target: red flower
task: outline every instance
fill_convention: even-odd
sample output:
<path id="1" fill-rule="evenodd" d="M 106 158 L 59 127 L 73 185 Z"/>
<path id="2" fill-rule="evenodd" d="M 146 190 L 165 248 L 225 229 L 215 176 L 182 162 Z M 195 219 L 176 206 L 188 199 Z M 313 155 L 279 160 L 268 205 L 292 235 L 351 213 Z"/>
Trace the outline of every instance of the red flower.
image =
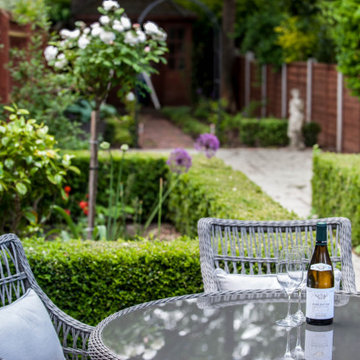
<path id="1" fill-rule="evenodd" d="M 83 209 L 84 214 L 87 216 L 88 214 L 88 208 L 87 207 Z"/>
<path id="2" fill-rule="evenodd" d="M 71 213 L 69 209 L 64 209 L 65 212 L 70 216 Z"/>
<path id="3" fill-rule="evenodd" d="M 84 210 L 84 209 L 88 207 L 88 202 L 84 201 L 80 201 L 79 204 L 80 208 Z"/>
<path id="4" fill-rule="evenodd" d="M 64 190 L 68 195 L 71 191 L 71 187 L 69 186 L 65 186 L 64 189 Z"/>

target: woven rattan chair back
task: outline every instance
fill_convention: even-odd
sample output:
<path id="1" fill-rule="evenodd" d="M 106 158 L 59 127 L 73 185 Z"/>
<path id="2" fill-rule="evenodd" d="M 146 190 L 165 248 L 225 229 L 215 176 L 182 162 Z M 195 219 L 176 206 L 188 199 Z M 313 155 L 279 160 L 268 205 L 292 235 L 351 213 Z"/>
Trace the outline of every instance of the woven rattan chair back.
<path id="1" fill-rule="evenodd" d="M 204 218 L 199 220 L 198 227 L 201 269 L 205 292 L 220 291 L 219 285 L 213 270 L 220 267 L 228 273 L 257 275 L 274 273 L 276 260 L 281 249 L 296 245 L 302 245 L 307 244 L 312 250 L 315 245 L 315 236 L 316 224 L 321 221 L 327 223 L 329 252 L 334 266 L 340 267 L 342 274 L 342 289 L 349 292 L 356 292 L 355 277 L 352 263 L 351 242 L 351 224 L 348 218 L 331 218 L 289 221 L 250 221 L 230 220 L 211 218 Z"/>
<path id="2" fill-rule="evenodd" d="M 66 359 L 89 359 L 87 348 L 88 340 L 93 328 L 74 319 L 63 312 L 58 308 L 54 304 L 41 289 L 35 279 L 25 255 L 21 242 L 13 233 L 0 236 L 0 308 L 13 302 L 24 294 L 30 287 L 38 294 L 48 311 L 61 342 Z"/>

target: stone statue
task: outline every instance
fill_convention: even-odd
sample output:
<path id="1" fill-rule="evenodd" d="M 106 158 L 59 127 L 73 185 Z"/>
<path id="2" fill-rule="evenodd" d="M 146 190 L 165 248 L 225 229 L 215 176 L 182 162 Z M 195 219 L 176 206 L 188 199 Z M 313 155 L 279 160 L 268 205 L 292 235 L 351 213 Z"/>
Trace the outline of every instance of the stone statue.
<path id="1" fill-rule="evenodd" d="M 302 131 L 304 120 L 304 104 L 300 97 L 300 93 L 298 89 L 295 88 L 291 90 L 291 94 L 292 98 L 289 102 L 289 113 L 288 130 L 287 134 L 290 140 L 290 147 L 297 149 L 304 149 L 305 147 L 303 140 Z"/>

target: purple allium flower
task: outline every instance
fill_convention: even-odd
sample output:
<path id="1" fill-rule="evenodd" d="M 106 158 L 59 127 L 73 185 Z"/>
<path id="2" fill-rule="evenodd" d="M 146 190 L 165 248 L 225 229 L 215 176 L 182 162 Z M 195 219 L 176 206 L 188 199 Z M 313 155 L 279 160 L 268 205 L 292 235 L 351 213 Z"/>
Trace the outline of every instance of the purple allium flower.
<path id="1" fill-rule="evenodd" d="M 200 151 L 204 151 L 206 156 L 209 158 L 213 157 L 220 146 L 220 143 L 216 135 L 205 133 L 206 134 L 201 134 L 196 141 L 195 146 L 196 149 Z"/>
<path id="2" fill-rule="evenodd" d="M 180 174 L 184 172 L 187 172 L 192 165 L 192 159 L 191 157 L 186 150 L 178 148 L 172 151 L 166 163 L 170 166 L 171 171 Z"/>

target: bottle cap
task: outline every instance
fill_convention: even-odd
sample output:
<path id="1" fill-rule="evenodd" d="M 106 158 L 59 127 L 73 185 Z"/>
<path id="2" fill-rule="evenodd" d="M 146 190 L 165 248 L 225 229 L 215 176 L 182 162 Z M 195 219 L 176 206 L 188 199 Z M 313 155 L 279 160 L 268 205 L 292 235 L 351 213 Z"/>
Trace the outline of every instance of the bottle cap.
<path id="1" fill-rule="evenodd" d="M 322 245 L 326 245 L 327 243 L 327 224 L 324 222 L 318 222 L 316 226 L 316 244 Z"/>

